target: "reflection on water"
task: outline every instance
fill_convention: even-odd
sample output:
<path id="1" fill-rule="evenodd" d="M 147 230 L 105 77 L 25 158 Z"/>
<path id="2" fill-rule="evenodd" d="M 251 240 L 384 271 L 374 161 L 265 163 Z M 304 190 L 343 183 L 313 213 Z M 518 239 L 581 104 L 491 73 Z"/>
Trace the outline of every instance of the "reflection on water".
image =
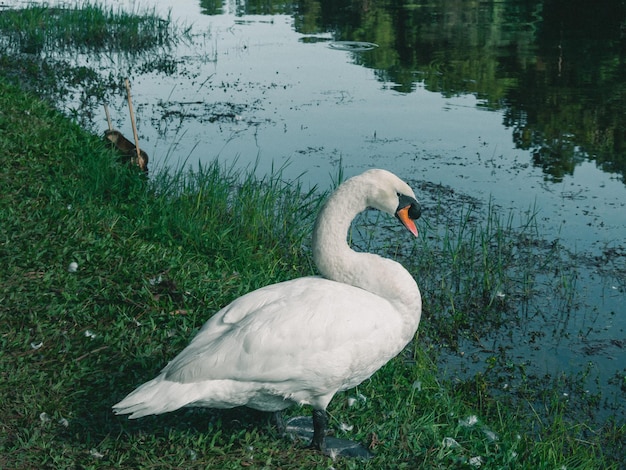
<path id="1" fill-rule="evenodd" d="M 172 0 L 147 2 L 193 25 L 194 40 L 129 67 L 127 58 L 110 55 L 95 58 L 77 54 L 65 59 L 94 66 L 113 83 L 128 73 L 133 84 L 133 97 L 140 136 L 154 165 L 192 165 L 219 157 L 225 164 L 256 165 L 261 174 L 288 162 L 284 175 L 327 187 L 341 164 L 347 176 L 372 166 L 389 168 L 411 182 L 429 181 L 518 213 L 536 207 L 543 235 L 549 243 L 558 238 L 568 250 L 581 255 L 581 274 L 574 293 L 581 298 L 566 321 L 554 317 L 557 340 L 541 357 L 544 370 L 578 370 L 591 360 L 601 365 L 602 384 L 626 363 L 625 341 L 626 253 L 624 235 L 626 228 L 626 130 L 626 72 L 623 61 L 626 8 L 621 0 L 605 0 L 602 5 L 582 0 L 507 1 L 431 0 L 257 2 Z M 99 133 L 106 127 L 100 103 L 63 96 L 66 105 L 79 119 L 90 120 Z M 123 91 L 106 93 L 116 126 L 131 136 Z M 330 47 L 330 44 L 376 43 L 370 50 Z M 606 344 L 600 355 L 589 355 L 587 345 Z M 553 317 L 554 311 L 533 311 L 528 318 Z M 118 4 L 136 8 L 134 0 L 117 0 Z"/>
<path id="2" fill-rule="evenodd" d="M 533 164 L 541 167 L 550 178 L 559 181 L 582 161 L 592 159 L 607 171 L 626 176 L 626 128 L 623 124 L 626 75 L 623 62 L 624 32 L 626 25 L 626 8 L 620 0 L 604 1 L 600 9 L 594 2 L 561 0 L 466 1 L 327 1 L 277 2 L 201 2 L 204 14 L 215 15 L 230 12 L 238 16 L 287 14 L 293 16 L 295 30 L 306 35 L 331 33 L 335 41 L 370 41 L 380 46 L 379 50 L 353 58 L 356 63 L 375 70 L 379 80 L 397 91 L 410 93 L 420 86 L 447 96 L 474 94 L 485 108 L 504 110 L 506 125 L 512 128 L 515 145 L 530 152 Z"/>

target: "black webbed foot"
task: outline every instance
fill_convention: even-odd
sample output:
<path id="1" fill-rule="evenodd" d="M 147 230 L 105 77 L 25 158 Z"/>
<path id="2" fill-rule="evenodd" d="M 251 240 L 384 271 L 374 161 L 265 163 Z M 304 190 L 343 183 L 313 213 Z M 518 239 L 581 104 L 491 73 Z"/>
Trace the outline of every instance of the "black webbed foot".
<path id="1" fill-rule="evenodd" d="M 325 411 L 321 410 L 313 410 L 313 420 L 308 417 L 300 416 L 291 418 L 286 422 L 285 429 L 286 433 L 304 441 L 310 441 L 309 448 L 319 451 L 333 458 L 338 457 L 356 458 L 367 459 L 372 458 L 373 454 L 364 446 L 354 441 L 326 436 L 327 416 Z"/>

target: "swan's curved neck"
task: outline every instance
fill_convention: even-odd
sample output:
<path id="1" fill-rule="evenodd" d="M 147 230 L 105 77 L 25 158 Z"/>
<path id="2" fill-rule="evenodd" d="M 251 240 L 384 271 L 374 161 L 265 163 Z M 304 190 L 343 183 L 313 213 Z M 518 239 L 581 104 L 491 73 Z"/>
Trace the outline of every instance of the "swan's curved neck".
<path id="1" fill-rule="evenodd" d="M 412 309 L 414 305 L 421 305 L 421 299 L 418 287 L 410 273 L 400 264 L 392 260 L 369 253 L 358 253 L 351 249 L 347 241 L 347 237 L 351 222 L 358 213 L 366 209 L 366 198 L 358 184 L 347 186 L 345 182 L 329 199 L 321 210 L 314 227 L 312 245 L 314 261 L 320 272 L 325 278 L 359 287 L 385 298 L 402 309 Z"/>
<path id="2" fill-rule="evenodd" d="M 349 247 L 347 240 L 348 231 L 352 221 L 358 213 L 366 208 L 363 202 L 363 198 L 345 189 L 349 181 L 338 188 L 328 199 L 318 214 L 313 232 L 312 247 L 314 261 L 323 276 L 329 279 L 344 282 L 345 275 L 349 273 L 347 264 L 353 264 L 352 256 L 358 254 Z"/>

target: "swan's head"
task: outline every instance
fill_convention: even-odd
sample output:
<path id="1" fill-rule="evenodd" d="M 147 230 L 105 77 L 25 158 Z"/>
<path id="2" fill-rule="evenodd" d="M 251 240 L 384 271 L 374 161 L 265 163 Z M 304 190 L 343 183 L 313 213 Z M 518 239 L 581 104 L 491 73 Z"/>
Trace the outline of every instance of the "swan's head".
<path id="1" fill-rule="evenodd" d="M 414 221 L 418 219 L 421 215 L 421 207 L 417 200 L 413 191 L 409 185 L 392 173 L 385 170 L 376 169 L 365 172 L 361 176 L 369 180 L 372 188 L 368 196 L 367 202 L 369 206 L 388 213 L 397 217 L 401 222 L 414 236 L 418 236 L 418 231 Z"/>

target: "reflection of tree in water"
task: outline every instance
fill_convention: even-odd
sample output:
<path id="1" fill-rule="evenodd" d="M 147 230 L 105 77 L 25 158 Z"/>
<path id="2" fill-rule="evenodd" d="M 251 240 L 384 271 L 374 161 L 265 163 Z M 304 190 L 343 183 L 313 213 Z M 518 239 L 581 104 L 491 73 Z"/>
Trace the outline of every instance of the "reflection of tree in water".
<path id="1" fill-rule="evenodd" d="M 504 124 L 512 128 L 515 145 L 531 153 L 534 163 L 556 180 L 572 172 L 577 164 L 586 159 L 594 159 L 603 170 L 620 173 L 626 182 L 626 73 L 623 57 L 625 51 L 626 9 L 622 0 L 604 0 L 600 3 L 584 0 L 303 0 L 297 2 L 271 1 L 201 0 L 205 13 L 216 14 L 227 10 L 236 14 L 293 14 L 296 31 L 308 35 L 331 32 L 335 40 L 374 42 L 380 46 L 375 50 L 354 54 L 354 62 L 372 69 L 385 86 L 403 93 L 411 93 L 420 83 L 428 90 L 451 96 L 471 93 L 478 98 L 481 106 L 505 111 Z"/>
<path id="2" fill-rule="evenodd" d="M 515 128 L 514 139 L 518 147 L 532 150 L 535 163 L 543 168 L 548 174 L 557 179 L 573 171 L 576 164 L 585 159 L 592 158 L 606 171 L 619 172 L 626 181 L 626 137 L 623 117 L 626 110 L 625 77 L 622 64 L 624 5 L 618 1 L 605 1 L 601 8 L 593 2 L 556 0 L 544 3 L 542 15 L 543 20 L 537 36 L 535 66 L 523 68 L 518 74 L 520 84 L 509 92 L 505 123 Z"/>
<path id="3" fill-rule="evenodd" d="M 380 1 L 370 0 L 304 0 L 298 3 L 295 25 L 304 34 L 332 32 L 336 40 L 368 41 L 377 43 L 380 47 L 365 54 L 355 54 L 355 62 L 373 69 L 381 81 L 397 91 L 409 93 L 420 83 L 430 90 L 449 96 L 471 93 L 479 99 L 482 106 L 505 111 L 505 124 L 513 129 L 515 145 L 532 153 L 534 163 L 556 180 L 572 172 L 579 162 L 591 157 L 606 171 L 620 172 L 626 181 L 626 128 L 623 117 L 626 110 L 626 78 L 622 58 L 626 20 L 625 8 L 621 0 L 604 0 L 601 5 L 584 0 L 519 0 L 490 2 L 465 0 Z"/>

